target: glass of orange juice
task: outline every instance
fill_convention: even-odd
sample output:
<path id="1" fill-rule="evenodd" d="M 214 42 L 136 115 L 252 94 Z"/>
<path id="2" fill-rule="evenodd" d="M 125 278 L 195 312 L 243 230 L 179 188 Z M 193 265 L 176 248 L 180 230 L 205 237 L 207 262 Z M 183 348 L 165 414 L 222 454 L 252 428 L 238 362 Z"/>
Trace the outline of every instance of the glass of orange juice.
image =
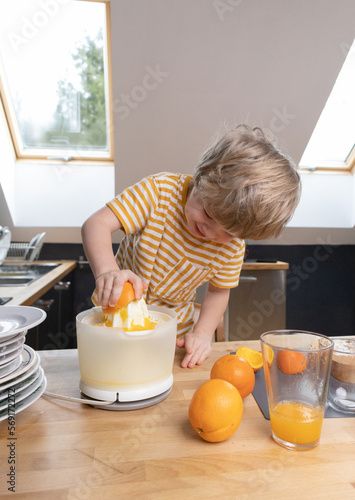
<path id="1" fill-rule="evenodd" d="M 260 338 L 262 350 L 264 371 L 271 425 L 272 437 L 280 445 L 293 450 L 306 450 L 314 447 L 319 444 L 320 437 L 327 396 L 333 346 L 333 341 L 324 335 L 315 333 L 296 330 L 282 330 L 263 333 Z"/>

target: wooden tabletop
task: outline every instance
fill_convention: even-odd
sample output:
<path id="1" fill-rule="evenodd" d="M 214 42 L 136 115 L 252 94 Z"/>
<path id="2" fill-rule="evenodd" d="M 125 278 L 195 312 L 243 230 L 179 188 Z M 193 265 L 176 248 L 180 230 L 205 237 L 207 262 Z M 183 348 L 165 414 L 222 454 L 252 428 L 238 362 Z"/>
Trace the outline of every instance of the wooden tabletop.
<path id="1" fill-rule="evenodd" d="M 0 286 L 0 297 L 12 297 L 12 300 L 5 305 L 30 305 L 32 304 L 43 295 L 68 274 L 76 267 L 78 261 L 54 261 L 16 262 L 9 262 L 5 264 L 15 265 L 19 262 L 21 265 L 46 264 L 57 264 L 59 265 L 27 286 Z"/>
<path id="2" fill-rule="evenodd" d="M 248 259 L 243 262 L 242 270 L 248 271 L 251 270 L 288 270 L 290 265 L 286 262 L 280 261 L 265 261 Z"/>
<path id="3" fill-rule="evenodd" d="M 135 411 L 107 411 L 80 404 L 42 397 L 16 416 L 16 491 L 24 500 L 105 499 L 147 499 L 151 500 L 172 499 L 287 499 L 311 498 L 322 499 L 355 499 L 355 418 L 336 418 L 324 420 L 320 446 L 309 451 L 299 452 L 286 450 L 275 443 L 270 436 L 270 422 L 264 418 L 251 394 L 244 401 L 244 413 L 240 427 L 232 437 L 222 443 L 209 443 L 202 440 L 194 431 L 188 420 L 188 406 L 195 389 L 209 377 L 211 367 L 216 359 L 240 346 L 241 342 L 213 343 L 213 353 L 203 365 L 190 370 L 181 368 L 182 350 L 177 349 L 174 370 L 174 382 L 172 391 L 166 400 L 155 406 Z M 79 396 L 79 371 L 76 350 L 62 351 L 41 351 L 41 362 L 48 380 L 48 391 L 64 395 Z M 9 470 L 8 457 L 8 422 L 3 420 L 0 424 L 0 498 L 7 493 L 6 476 Z M 251 341 L 243 344 L 259 349 L 259 341 Z"/>

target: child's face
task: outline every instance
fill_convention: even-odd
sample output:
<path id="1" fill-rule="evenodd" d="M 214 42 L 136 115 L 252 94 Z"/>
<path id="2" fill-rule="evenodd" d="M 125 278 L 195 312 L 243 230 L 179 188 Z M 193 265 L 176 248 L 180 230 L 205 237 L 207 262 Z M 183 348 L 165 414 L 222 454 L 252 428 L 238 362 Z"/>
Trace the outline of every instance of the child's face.
<path id="1" fill-rule="evenodd" d="M 199 198 L 194 189 L 193 188 L 188 197 L 185 206 L 185 215 L 186 217 L 188 230 L 196 237 L 223 244 L 230 242 L 236 237 L 226 232 L 221 225 L 210 216 L 208 212 L 208 207 L 205 207 L 201 199 Z"/>

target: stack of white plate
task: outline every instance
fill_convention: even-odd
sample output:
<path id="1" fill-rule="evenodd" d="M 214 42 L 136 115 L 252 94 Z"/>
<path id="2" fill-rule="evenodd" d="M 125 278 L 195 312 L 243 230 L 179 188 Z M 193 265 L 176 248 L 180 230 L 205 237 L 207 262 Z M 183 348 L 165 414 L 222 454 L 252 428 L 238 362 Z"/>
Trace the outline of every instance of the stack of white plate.
<path id="1" fill-rule="evenodd" d="M 32 348 L 24 344 L 27 330 L 43 322 L 46 316 L 45 312 L 38 308 L 25 306 L 0 306 L 0 421 L 8 418 L 8 416 L 16 414 L 28 407 L 38 399 L 46 389 L 47 381 L 40 363 L 40 357 Z"/>

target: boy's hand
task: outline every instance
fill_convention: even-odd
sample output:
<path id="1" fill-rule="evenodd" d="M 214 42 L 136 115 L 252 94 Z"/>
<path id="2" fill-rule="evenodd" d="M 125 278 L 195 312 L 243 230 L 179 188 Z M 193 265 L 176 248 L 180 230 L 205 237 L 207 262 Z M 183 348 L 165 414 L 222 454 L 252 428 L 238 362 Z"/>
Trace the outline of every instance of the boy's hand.
<path id="1" fill-rule="evenodd" d="M 116 305 L 122 292 L 123 285 L 127 280 L 131 283 L 134 289 L 136 299 L 141 300 L 143 290 L 147 289 L 148 285 L 141 280 L 138 276 L 129 270 L 122 270 L 116 269 L 104 273 L 96 278 L 96 282 L 95 297 L 99 304 L 104 307 L 108 306 L 113 307 Z"/>
<path id="2" fill-rule="evenodd" d="M 205 335 L 198 333 L 188 333 L 183 337 L 176 340 L 176 345 L 179 347 L 185 347 L 186 354 L 182 361 L 181 365 L 184 369 L 185 367 L 192 368 L 196 365 L 202 364 L 205 359 L 211 354 L 211 343 L 209 339 Z"/>
<path id="3" fill-rule="evenodd" d="M 208 287 L 201 305 L 198 310 L 198 318 L 194 326 L 194 331 L 187 333 L 183 338 L 175 340 L 178 347 L 185 347 L 186 354 L 182 361 L 181 366 L 184 367 L 192 368 L 196 365 L 200 365 L 211 354 L 211 343 L 214 333 L 223 314 L 226 309 L 229 300 L 230 290 L 223 288 L 218 288 L 209 283 Z M 194 305 L 196 309 L 197 304 Z"/>

